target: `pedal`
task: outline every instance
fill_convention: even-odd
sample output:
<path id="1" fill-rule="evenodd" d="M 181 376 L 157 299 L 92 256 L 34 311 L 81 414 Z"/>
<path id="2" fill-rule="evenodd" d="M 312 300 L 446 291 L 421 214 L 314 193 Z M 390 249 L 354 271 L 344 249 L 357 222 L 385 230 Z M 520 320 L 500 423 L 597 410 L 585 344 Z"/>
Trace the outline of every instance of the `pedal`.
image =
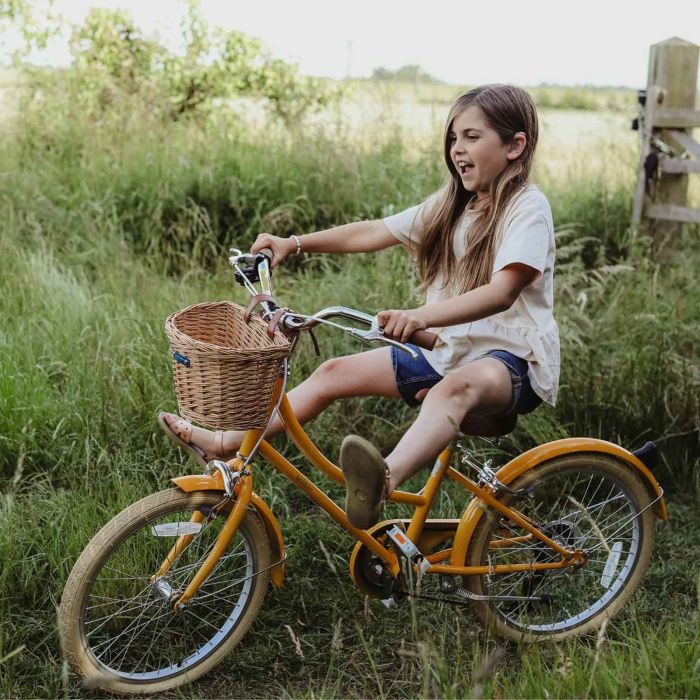
<path id="1" fill-rule="evenodd" d="M 386 532 L 387 534 L 404 556 L 413 564 L 417 566 L 421 574 L 426 572 L 432 565 L 424 556 L 417 547 L 398 526 L 394 526 Z"/>

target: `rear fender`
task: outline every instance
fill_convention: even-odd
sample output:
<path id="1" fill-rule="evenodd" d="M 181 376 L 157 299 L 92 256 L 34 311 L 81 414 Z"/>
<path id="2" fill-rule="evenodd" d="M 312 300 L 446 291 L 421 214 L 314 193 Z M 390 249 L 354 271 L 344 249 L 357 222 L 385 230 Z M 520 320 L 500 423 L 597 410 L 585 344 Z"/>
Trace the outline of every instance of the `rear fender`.
<path id="1" fill-rule="evenodd" d="M 568 438 L 550 442 L 532 449 L 518 456 L 499 469 L 496 476 L 504 485 L 508 485 L 533 466 L 559 456 L 576 452 L 595 452 L 613 455 L 625 461 L 642 474 L 644 484 L 652 500 L 658 498 L 653 507 L 655 513 L 662 520 L 668 520 L 668 514 L 661 487 L 645 464 L 631 452 L 613 443 L 591 438 Z M 485 504 L 478 498 L 474 498 L 463 513 L 454 540 L 451 561 L 453 565 L 464 566 L 469 542 L 485 510 Z"/>
<path id="2" fill-rule="evenodd" d="M 251 504 L 258 512 L 265 526 L 272 552 L 272 561 L 280 562 L 270 569 L 270 577 L 273 584 L 276 588 L 280 588 L 284 580 L 284 560 L 286 556 L 282 533 L 278 521 L 269 507 L 262 498 L 253 492 L 251 498 Z M 186 492 L 203 491 L 224 491 L 223 479 L 219 470 L 210 475 L 189 475 L 175 478 L 171 480 L 178 488 Z"/>

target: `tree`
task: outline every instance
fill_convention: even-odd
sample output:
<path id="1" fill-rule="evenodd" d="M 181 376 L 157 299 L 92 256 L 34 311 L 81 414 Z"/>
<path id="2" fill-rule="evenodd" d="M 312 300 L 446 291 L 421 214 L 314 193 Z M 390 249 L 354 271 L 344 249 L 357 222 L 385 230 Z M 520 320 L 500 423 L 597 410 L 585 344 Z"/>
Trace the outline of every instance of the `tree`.
<path id="1" fill-rule="evenodd" d="M 438 83 L 443 82 L 424 71 L 419 65 L 412 64 L 405 65 L 394 71 L 382 67 L 374 68 L 371 79 L 384 81 L 393 80 L 409 82 L 425 82 Z"/>
<path id="2" fill-rule="evenodd" d="M 51 37 L 60 32 L 60 16 L 52 12 L 53 0 L 47 0 L 38 7 L 27 0 L 0 0 L 0 35 L 11 26 L 15 26 L 20 29 L 25 46 L 17 52 L 14 59 L 18 60 L 35 48 L 44 48 Z"/>
<path id="3" fill-rule="evenodd" d="M 211 106 L 215 99 L 229 99 L 241 96 L 253 96 L 265 99 L 272 112 L 287 122 L 300 119 L 306 112 L 321 108 L 341 96 L 340 88 L 330 89 L 317 79 L 301 76 L 297 66 L 274 58 L 259 40 L 242 33 L 209 27 L 195 1 L 191 0 L 181 25 L 185 53 L 175 53 L 145 35 L 127 11 L 92 7 L 81 26 L 72 26 L 70 43 L 73 61 L 67 76 L 85 107 L 93 111 L 105 110 L 119 97 L 140 99 L 151 109 L 167 117 L 176 119 Z M 0 0 L 0 19 L 18 26 L 36 44 L 65 28 L 56 19 L 40 18 L 27 0 Z M 43 76 L 34 75 L 35 81 L 41 81 Z"/>

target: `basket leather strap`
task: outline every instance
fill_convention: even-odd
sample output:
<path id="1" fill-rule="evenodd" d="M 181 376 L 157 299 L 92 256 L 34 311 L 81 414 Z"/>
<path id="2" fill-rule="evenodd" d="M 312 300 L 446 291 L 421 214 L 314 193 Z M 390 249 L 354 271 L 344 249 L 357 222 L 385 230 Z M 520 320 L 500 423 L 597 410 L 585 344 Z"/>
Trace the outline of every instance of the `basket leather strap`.
<path id="1" fill-rule="evenodd" d="M 318 342 L 316 338 L 316 337 L 311 329 L 309 329 L 308 333 L 312 341 L 316 355 L 320 357 L 320 350 Z"/>
<path id="2" fill-rule="evenodd" d="M 289 311 L 284 308 L 278 308 L 274 313 L 271 318 L 269 322 L 267 330 L 267 334 L 270 339 L 273 339 L 279 323 L 281 318 Z"/>
<path id="3" fill-rule="evenodd" d="M 274 302 L 274 299 L 268 294 L 260 293 L 253 296 L 244 314 L 244 319 L 246 323 L 250 320 L 250 317 L 255 307 L 259 304 L 263 302 Z"/>
<path id="4" fill-rule="evenodd" d="M 279 329 L 278 326 L 281 319 L 286 313 L 290 313 L 289 309 L 279 308 L 274 313 L 270 320 L 267 330 L 267 334 L 270 339 L 274 338 L 275 331 L 279 330 L 289 337 L 291 331 L 284 329 Z M 308 333 L 312 341 L 316 355 L 320 357 L 320 350 L 318 342 L 312 330 L 309 328 Z"/>

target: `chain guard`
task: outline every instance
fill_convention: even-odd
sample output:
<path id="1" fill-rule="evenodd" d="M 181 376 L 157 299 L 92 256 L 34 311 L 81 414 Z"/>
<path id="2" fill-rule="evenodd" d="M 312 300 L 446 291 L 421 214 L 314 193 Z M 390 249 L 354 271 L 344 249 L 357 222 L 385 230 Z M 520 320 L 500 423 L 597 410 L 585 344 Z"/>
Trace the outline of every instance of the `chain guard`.
<path id="1" fill-rule="evenodd" d="M 358 541 L 353 552 L 350 563 L 351 569 L 351 575 L 358 588 L 366 595 L 373 598 L 384 599 L 396 591 L 395 587 L 396 581 L 385 568 L 382 561 L 361 543 Z M 379 523 L 369 530 L 374 537 L 388 548 L 391 546 L 391 542 L 385 532 L 394 526 L 402 524 L 400 520 L 392 520 Z"/>

